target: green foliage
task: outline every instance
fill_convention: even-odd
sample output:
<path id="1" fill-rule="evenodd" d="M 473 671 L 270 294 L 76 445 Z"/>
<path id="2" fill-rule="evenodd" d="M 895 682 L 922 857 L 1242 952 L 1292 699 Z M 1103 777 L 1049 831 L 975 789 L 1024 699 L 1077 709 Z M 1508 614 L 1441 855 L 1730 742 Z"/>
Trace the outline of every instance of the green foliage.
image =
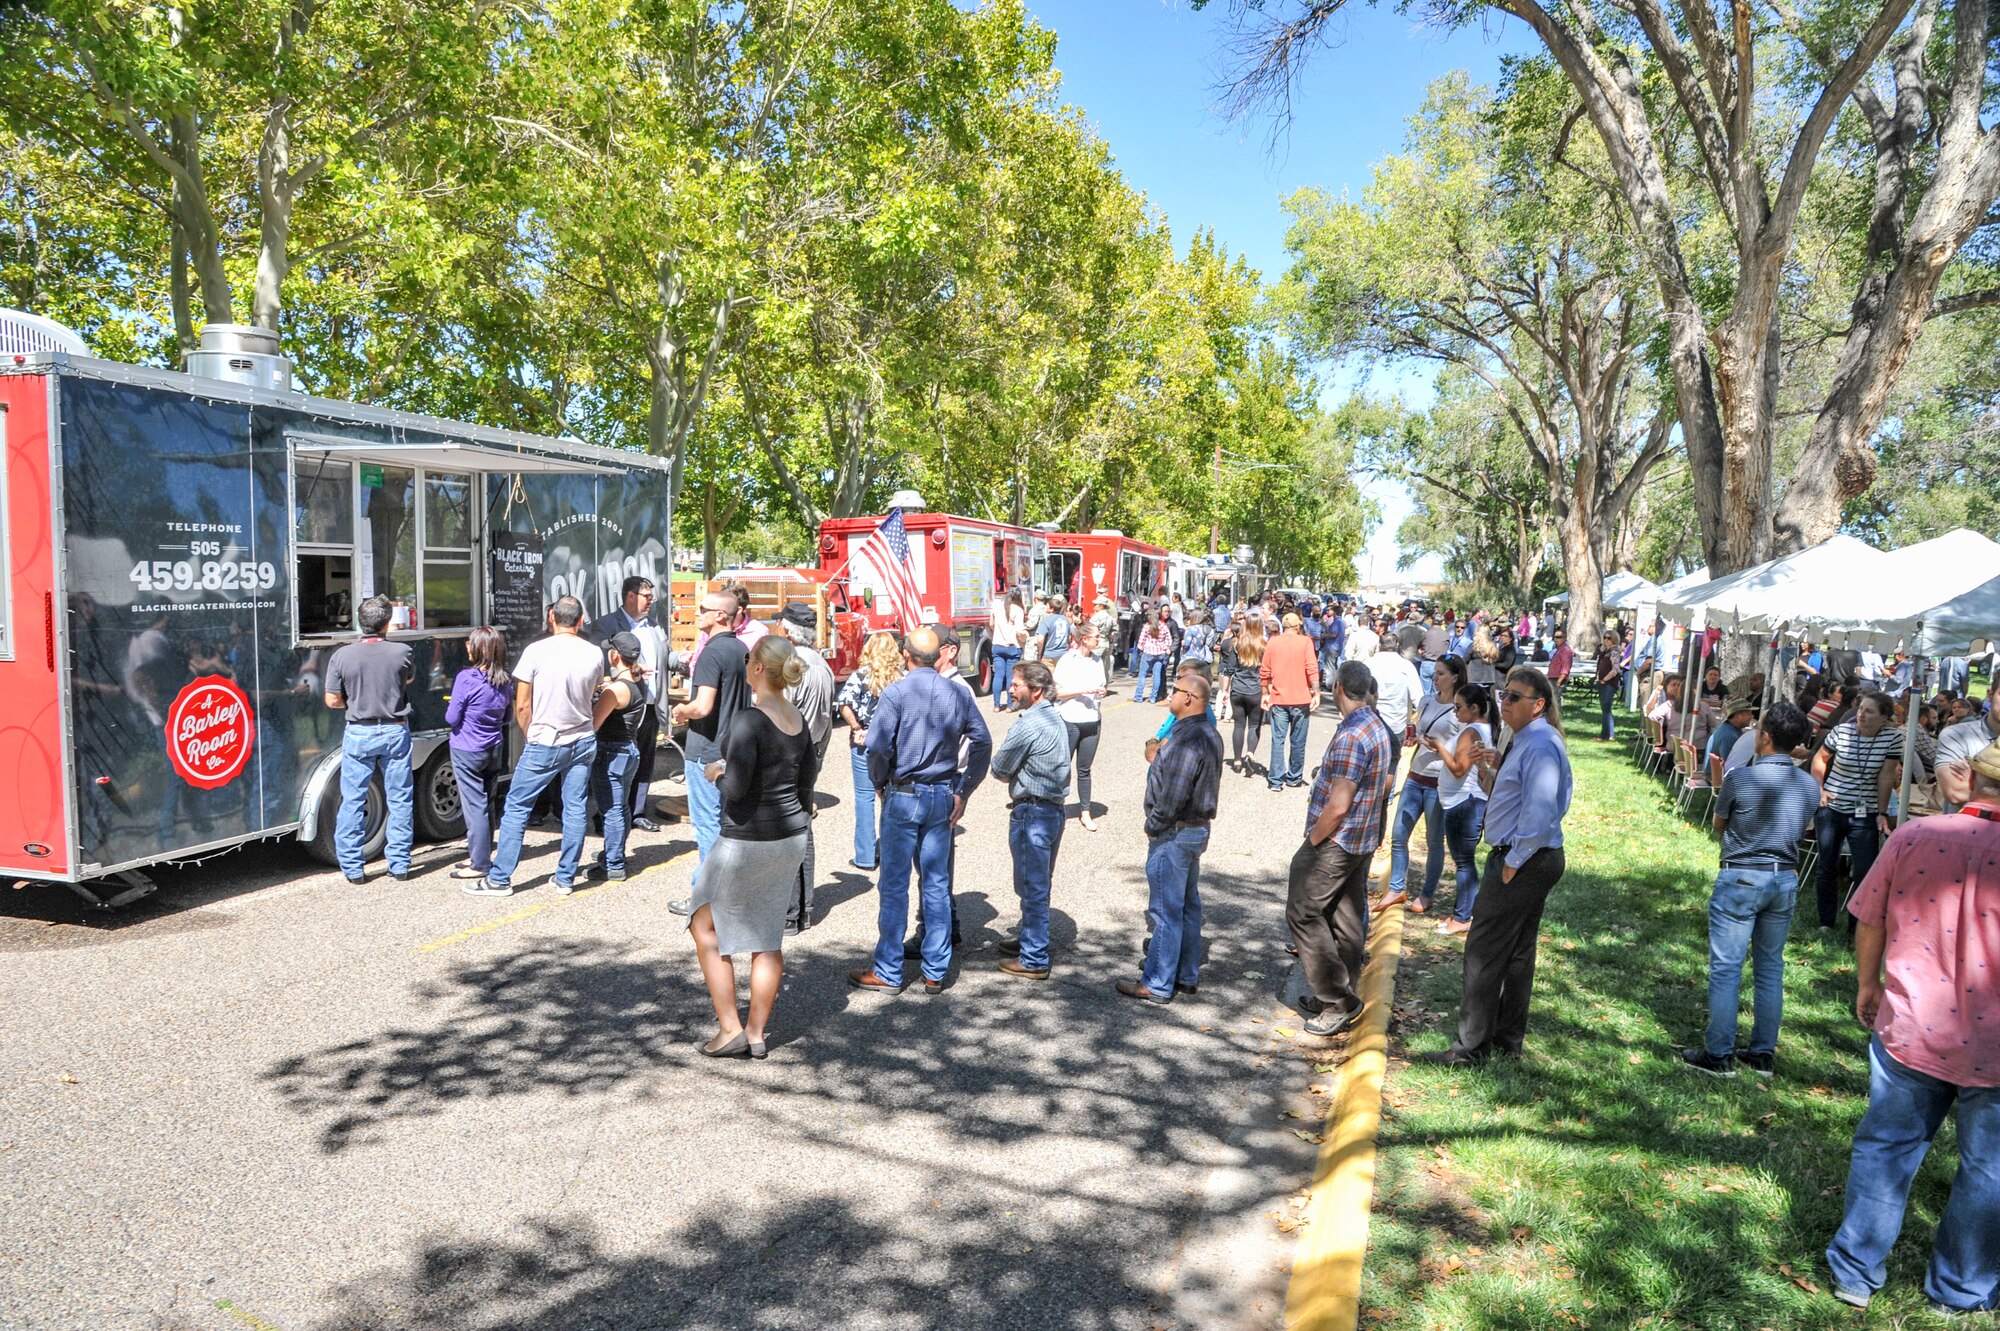
<path id="1" fill-rule="evenodd" d="M 878 511 L 892 489 L 916 487 L 934 507 L 1025 522 L 1116 526 L 1199 551 L 1219 519 L 1223 545 L 1251 542 L 1274 569 L 1335 579 L 1349 574 L 1371 517 L 1346 476 L 1346 445 L 1324 424 L 1310 379 L 1271 340 L 1260 276 L 1205 233 L 1181 247 L 1060 93 L 1054 37 L 1013 0 L 964 7 L 949 0 L 542 0 L 363 7 L 355 0 L 253 0 L 231 7 L 56 0 L 0 10 L 0 195 L 25 221 L 0 239 L 0 277 L 10 298 L 78 325 L 108 354 L 166 360 L 202 319 L 270 318 L 308 385 L 329 394 L 652 451 L 674 459 L 678 536 L 715 558 L 751 551 L 811 558 L 810 530 L 821 517 Z"/>

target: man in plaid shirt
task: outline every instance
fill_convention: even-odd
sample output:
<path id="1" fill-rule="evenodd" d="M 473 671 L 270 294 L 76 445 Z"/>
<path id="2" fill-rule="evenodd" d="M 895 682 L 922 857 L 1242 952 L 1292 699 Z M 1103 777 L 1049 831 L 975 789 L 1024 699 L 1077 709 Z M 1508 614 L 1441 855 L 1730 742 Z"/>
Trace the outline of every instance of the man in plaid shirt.
<path id="1" fill-rule="evenodd" d="M 1336 1035 L 1356 1021 L 1362 1006 L 1356 987 L 1363 963 L 1367 882 L 1370 860 L 1380 842 L 1394 762 L 1391 734 L 1374 709 L 1374 676 L 1362 660 L 1343 663 L 1336 676 L 1335 701 L 1342 718 L 1316 776 L 1308 806 L 1305 839 L 1290 863 L 1287 916 L 1310 994 L 1300 998 L 1300 1008 L 1311 1016 L 1303 1030 L 1314 1036 Z"/>

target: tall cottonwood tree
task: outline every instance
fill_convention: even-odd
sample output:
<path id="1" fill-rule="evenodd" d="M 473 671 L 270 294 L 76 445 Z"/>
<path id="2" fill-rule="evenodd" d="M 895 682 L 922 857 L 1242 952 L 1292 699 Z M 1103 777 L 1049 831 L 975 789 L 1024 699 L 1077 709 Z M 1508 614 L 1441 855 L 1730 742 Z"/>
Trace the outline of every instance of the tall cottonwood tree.
<path id="1" fill-rule="evenodd" d="M 1460 4 L 1440 0 L 1431 7 L 1443 22 L 1467 22 L 1490 9 L 1530 25 L 1575 91 L 1605 155 L 1665 312 L 1665 361 L 1691 466 L 1709 568 L 1725 573 L 1833 533 L 1844 501 L 1866 490 L 1876 470 L 1871 442 L 1916 336 L 1932 312 L 1990 298 L 1956 293 L 1941 306 L 1937 297 L 1956 253 L 1991 215 L 2000 184 L 2000 128 L 1983 125 L 1996 74 L 1989 0 L 1873 0 L 1860 6 L 1776 4 L 1774 22 L 1742 3 L 1718 10 L 1704 0 L 1513 0 Z M 1801 215 L 1829 141 L 1850 99 L 1873 100 L 1876 199 L 1869 265 L 1858 281 L 1840 365 L 1781 492 L 1776 485 L 1773 438 L 1781 368 L 1781 313 Z M 1347 0 L 1235 0 L 1247 24 L 1237 96 L 1239 109 L 1289 105 L 1289 89 Z M 1700 232 L 1715 224 L 1728 239 L 1720 254 L 1703 255 Z M 1683 125 L 1691 141 L 1691 170 L 1680 170 L 1678 141 Z"/>
<path id="2" fill-rule="evenodd" d="M 1287 202 L 1296 219 L 1287 240 L 1296 260 L 1285 294 L 1309 343 L 1330 355 L 1361 348 L 1383 357 L 1415 357 L 1451 365 L 1485 386 L 1521 444 L 1559 539 L 1577 649 L 1594 650 L 1601 623 L 1601 577 L 1614 570 L 1620 524 L 1651 470 L 1669 451 L 1672 410 L 1660 401 L 1647 356 L 1659 333 L 1660 307 L 1633 277 L 1634 259 L 1620 232 L 1617 202 L 1589 175 L 1565 168 L 1551 149 L 1561 123 L 1562 85 L 1532 63 L 1516 69 L 1507 95 L 1497 102 L 1456 74 L 1436 83 L 1410 129 L 1407 153 L 1380 163 L 1361 204 L 1306 190 Z M 1539 561 L 1538 533 L 1522 512 L 1513 513 L 1523 565 Z M 1500 487 L 1474 484 L 1472 477 L 1431 482 L 1500 503 Z M 1529 567 L 1516 586 L 1533 585 Z"/>

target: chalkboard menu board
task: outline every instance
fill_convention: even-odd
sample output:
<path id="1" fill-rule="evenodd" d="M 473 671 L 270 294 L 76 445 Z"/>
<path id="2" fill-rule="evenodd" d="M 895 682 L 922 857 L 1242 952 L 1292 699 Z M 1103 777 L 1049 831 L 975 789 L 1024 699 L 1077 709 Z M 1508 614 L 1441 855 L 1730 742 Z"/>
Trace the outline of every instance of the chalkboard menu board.
<path id="1" fill-rule="evenodd" d="M 545 631 L 546 607 L 543 578 L 544 548 L 539 534 L 498 531 L 492 534 L 489 584 L 491 599 L 491 623 L 506 633 L 510 651 L 515 652 Z"/>

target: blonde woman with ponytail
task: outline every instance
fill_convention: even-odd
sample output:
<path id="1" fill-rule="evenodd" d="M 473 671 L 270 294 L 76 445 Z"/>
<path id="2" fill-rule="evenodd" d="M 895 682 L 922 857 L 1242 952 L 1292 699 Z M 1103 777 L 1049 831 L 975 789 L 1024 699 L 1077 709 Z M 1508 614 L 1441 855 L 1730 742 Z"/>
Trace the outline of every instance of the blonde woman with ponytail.
<path id="1" fill-rule="evenodd" d="M 751 648 L 745 670 L 754 705 L 735 714 L 721 740 L 723 757 L 707 766 L 706 775 L 720 787 L 723 827 L 696 884 L 689 928 L 695 939 L 701 970 L 719 1021 L 717 1035 L 698 1048 L 707 1056 L 765 1056 L 767 1028 L 782 977 L 781 947 L 786 915 L 806 853 L 817 768 L 813 742 L 803 718 L 784 693 L 803 679 L 807 665 L 784 636 L 766 635 Z M 750 957 L 750 998 L 747 1021 L 738 1006 L 734 957 Z"/>

